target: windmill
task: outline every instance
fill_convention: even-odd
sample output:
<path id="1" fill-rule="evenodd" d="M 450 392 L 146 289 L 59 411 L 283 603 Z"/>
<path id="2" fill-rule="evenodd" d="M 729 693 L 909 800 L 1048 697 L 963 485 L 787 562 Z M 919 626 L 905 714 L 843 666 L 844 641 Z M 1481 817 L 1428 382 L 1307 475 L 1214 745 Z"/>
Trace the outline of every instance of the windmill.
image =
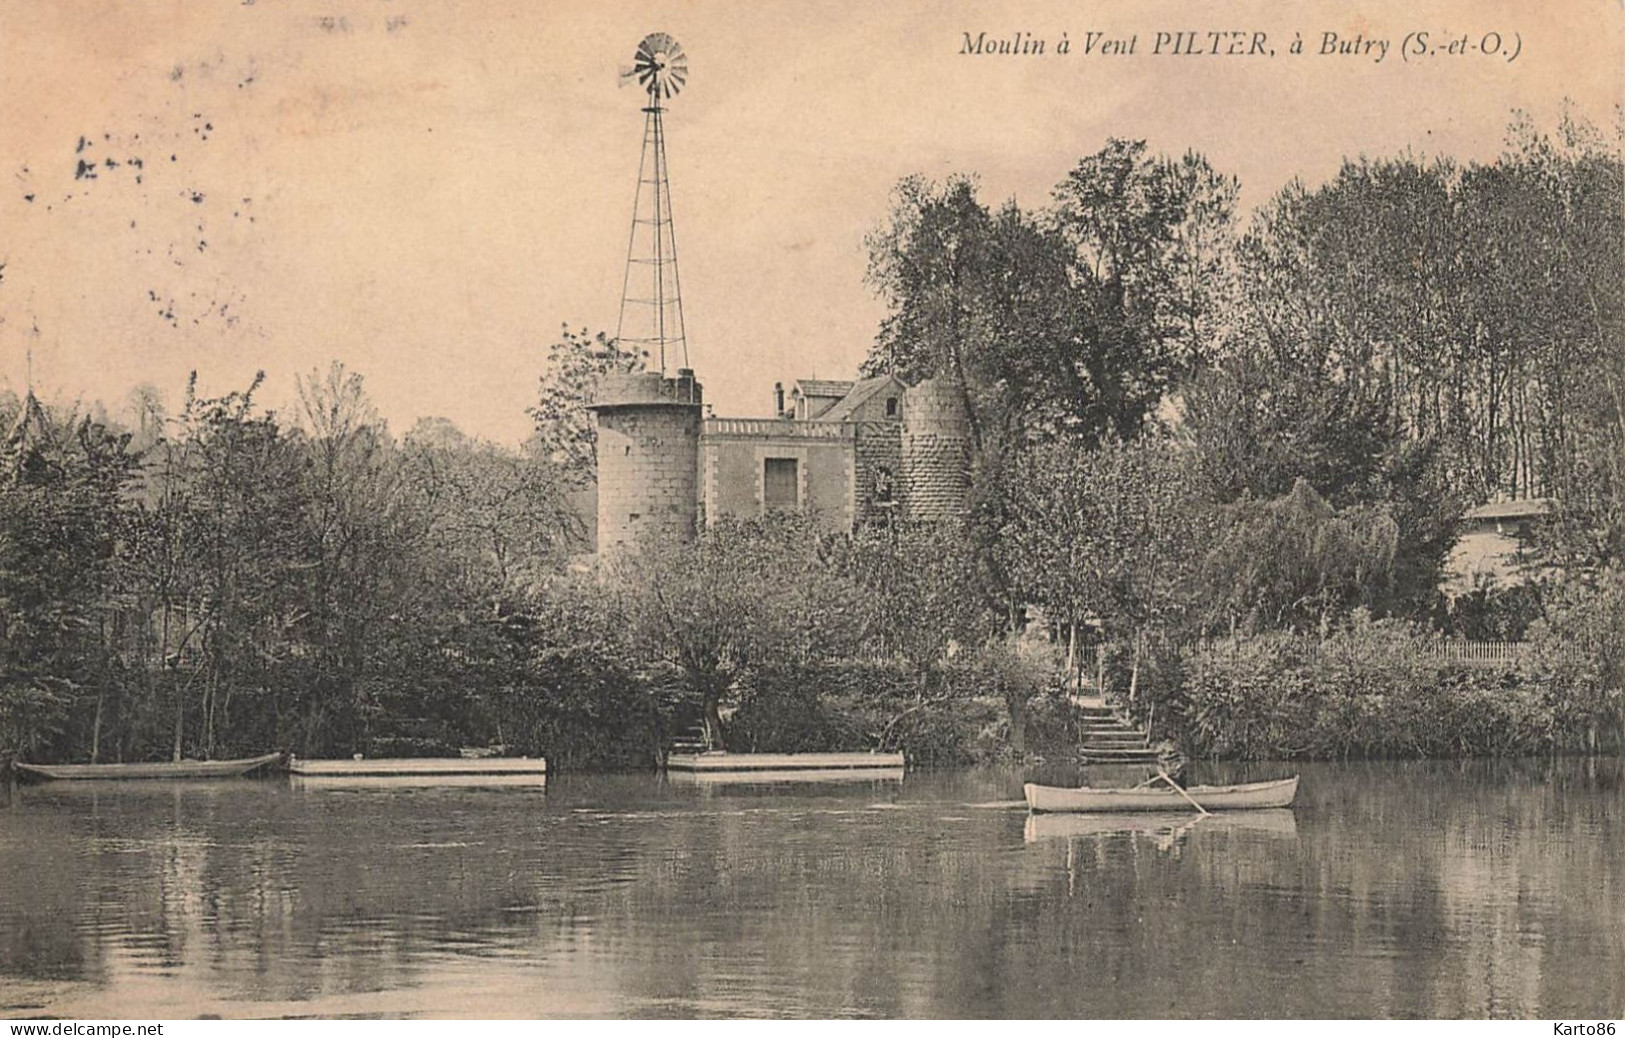
<path id="1" fill-rule="evenodd" d="M 662 103 L 678 95 L 688 76 L 687 58 L 679 43 L 665 32 L 646 35 L 636 49 L 633 66 L 622 69 L 622 84 L 636 82 L 648 96 L 643 144 L 616 339 L 658 359 L 662 375 L 666 370 L 668 352 L 681 356 L 681 368 L 689 368 L 680 292 L 665 146 Z"/>

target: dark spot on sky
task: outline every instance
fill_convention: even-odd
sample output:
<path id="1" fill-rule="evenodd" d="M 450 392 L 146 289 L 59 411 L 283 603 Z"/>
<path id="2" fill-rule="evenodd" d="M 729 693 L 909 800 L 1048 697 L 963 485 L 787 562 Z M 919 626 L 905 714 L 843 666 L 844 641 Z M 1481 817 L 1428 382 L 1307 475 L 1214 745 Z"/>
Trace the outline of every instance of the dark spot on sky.
<path id="1" fill-rule="evenodd" d="M 175 64 L 169 74 L 170 81 L 178 81 L 184 76 L 184 68 L 179 64 Z"/>
<path id="2" fill-rule="evenodd" d="M 75 154 L 82 153 L 88 143 L 85 137 L 81 135 L 78 139 L 75 151 Z"/>
<path id="3" fill-rule="evenodd" d="M 191 201 L 195 204 L 199 204 L 204 200 L 205 196 L 202 192 L 192 191 L 189 196 Z"/>
<path id="4" fill-rule="evenodd" d="M 82 159 L 78 160 L 74 178 L 77 180 L 84 179 L 96 179 L 97 175 L 93 164 L 89 163 Z"/>
<path id="5" fill-rule="evenodd" d="M 34 194 L 30 193 L 23 196 L 26 202 L 31 203 L 36 199 Z"/>
<path id="6" fill-rule="evenodd" d="M 104 166 L 108 169 L 116 169 L 120 164 L 114 160 L 110 157 L 109 157 L 104 160 Z"/>
<path id="7" fill-rule="evenodd" d="M 176 155 L 172 153 L 169 160 L 173 163 L 177 160 Z"/>

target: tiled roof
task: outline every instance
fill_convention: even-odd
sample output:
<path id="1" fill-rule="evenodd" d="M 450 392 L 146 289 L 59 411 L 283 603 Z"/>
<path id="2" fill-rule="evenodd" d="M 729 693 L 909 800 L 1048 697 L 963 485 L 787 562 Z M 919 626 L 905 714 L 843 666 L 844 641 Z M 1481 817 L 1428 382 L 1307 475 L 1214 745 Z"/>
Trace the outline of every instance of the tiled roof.
<path id="1" fill-rule="evenodd" d="M 828 410 L 819 416 L 820 420 L 833 421 L 850 420 L 858 409 L 869 400 L 888 387 L 894 387 L 901 393 L 902 383 L 893 376 L 887 375 L 859 381 L 846 396 Z"/>
<path id="2" fill-rule="evenodd" d="M 806 379 L 798 379 L 793 390 L 804 397 L 842 398 L 852 391 L 854 383 L 850 381 Z"/>

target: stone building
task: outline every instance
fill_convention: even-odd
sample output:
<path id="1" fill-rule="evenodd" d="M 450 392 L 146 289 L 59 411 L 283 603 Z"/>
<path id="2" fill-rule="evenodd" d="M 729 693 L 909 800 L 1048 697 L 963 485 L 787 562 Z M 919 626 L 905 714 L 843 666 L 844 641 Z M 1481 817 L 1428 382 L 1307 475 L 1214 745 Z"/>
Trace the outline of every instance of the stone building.
<path id="1" fill-rule="evenodd" d="M 806 512 L 821 528 L 838 533 L 874 521 L 943 519 L 962 512 L 967 501 L 971 440 L 959 390 L 947 382 L 929 381 L 910 387 L 890 375 L 856 381 L 799 380 L 788 390 L 775 386 L 772 418 L 705 417 L 702 388 L 686 368 L 675 379 L 647 373 L 606 380 L 596 395 L 598 475 L 597 545 L 603 556 L 646 536 L 692 538 L 699 524 L 725 516 L 754 517 L 777 511 Z"/>
<path id="2" fill-rule="evenodd" d="M 1531 526 L 1551 513 L 1555 503 L 1548 497 L 1491 502 L 1469 510 L 1462 516 L 1457 539 L 1447 560 L 1441 590 L 1452 597 L 1483 588 L 1501 587 L 1528 582 L 1545 572 L 1530 565 L 1528 551 L 1532 543 Z"/>
<path id="3" fill-rule="evenodd" d="M 591 407 L 596 416 L 597 444 L 597 545 L 601 554 L 646 538 L 691 540 L 696 532 L 698 516 L 697 476 L 703 389 L 688 369 L 681 369 L 675 379 L 648 372 L 606 378 L 599 386 Z"/>

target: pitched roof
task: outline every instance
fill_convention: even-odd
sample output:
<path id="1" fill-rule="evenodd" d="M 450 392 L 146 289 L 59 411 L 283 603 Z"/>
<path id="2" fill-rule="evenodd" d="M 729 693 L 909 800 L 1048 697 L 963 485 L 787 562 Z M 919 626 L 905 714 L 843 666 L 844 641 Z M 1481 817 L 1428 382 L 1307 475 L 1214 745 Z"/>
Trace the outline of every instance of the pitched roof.
<path id="1" fill-rule="evenodd" d="M 850 420 L 860 407 L 889 387 L 894 387 L 899 393 L 904 388 L 902 382 L 892 375 L 885 375 L 859 381 L 839 402 L 819 416 L 820 420 L 833 421 Z"/>
<path id="2" fill-rule="evenodd" d="M 1466 512 L 1464 518 L 1472 520 L 1504 519 L 1511 518 L 1528 518 L 1549 513 L 1554 502 L 1548 498 L 1532 498 L 1518 500 L 1493 502 L 1472 509 Z"/>
<path id="3" fill-rule="evenodd" d="M 842 398 L 852 391 L 854 383 L 850 381 L 807 379 L 797 379 L 793 391 L 804 397 Z"/>

